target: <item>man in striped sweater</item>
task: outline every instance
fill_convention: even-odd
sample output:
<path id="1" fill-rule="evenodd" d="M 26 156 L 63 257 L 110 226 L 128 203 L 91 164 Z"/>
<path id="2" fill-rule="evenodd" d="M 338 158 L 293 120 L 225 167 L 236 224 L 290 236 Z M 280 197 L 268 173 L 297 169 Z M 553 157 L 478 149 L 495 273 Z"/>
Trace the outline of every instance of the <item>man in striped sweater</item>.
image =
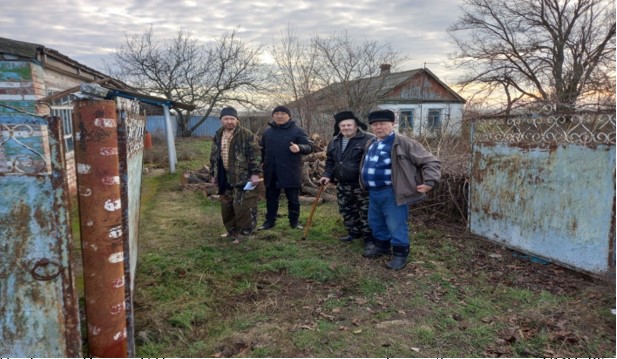
<path id="1" fill-rule="evenodd" d="M 386 265 L 388 269 L 399 270 L 406 266 L 410 246 L 408 228 L 409 204 L 417 203 L 426 198 L 426 192 L 430 191 L 441 178 L 441 162 L 418 142 L 394 132 L 395 113 L 389 110 L 379 110 L 369 113 L 368 122 L 376 138 L 369 142 L 366 153 L 361 164 L 361 175 L 362 185 L 369 190 L 369 208 L 368 219 L 373 235 L 375 246 L 365 251 L 362 256 L 369 258 L 377 258 L 390 253 L 392 247 L 392 258 Z"/>

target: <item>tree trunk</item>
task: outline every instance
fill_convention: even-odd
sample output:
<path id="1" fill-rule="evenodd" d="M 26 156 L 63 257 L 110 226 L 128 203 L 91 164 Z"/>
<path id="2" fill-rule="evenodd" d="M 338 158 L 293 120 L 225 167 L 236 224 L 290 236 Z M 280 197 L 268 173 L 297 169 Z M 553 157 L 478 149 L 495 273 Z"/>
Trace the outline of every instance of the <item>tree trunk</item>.
<path id="1" fill-rule="evenodd" d="M 180 113 L 178 114 L 177 119 L 177 133 L 182 137 L 190 137 L 192 136 L 192 132 L 189 127 L 189 121 L 191 117 L 191 113 L 187 112 L 186 114 Z"/>

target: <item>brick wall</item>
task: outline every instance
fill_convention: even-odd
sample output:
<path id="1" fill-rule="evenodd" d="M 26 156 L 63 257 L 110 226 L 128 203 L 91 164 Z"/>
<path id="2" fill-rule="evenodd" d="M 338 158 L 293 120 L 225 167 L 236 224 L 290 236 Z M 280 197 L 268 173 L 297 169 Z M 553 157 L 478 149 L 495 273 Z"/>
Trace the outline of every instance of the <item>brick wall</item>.
<path id="1" fill-rule="evenodd" d="M 35 102 L 37 98 L 44 96 L 44 84 L 42 74 L 42 69 L 38 66 L 26 61 L 7 61 L 6 56 L 0 58 L 0 102 L 5 105 L 13 107 L 31 113 L 36 113 L 36 109 Z M 0 112 L 5 114 L 14 112 L 5 108 L 0 108 Z"/>
<path id="2" fill-rule="evenodd" d="M 37 100 L 48 95 L 48 90 L 61 91 L 74 86 L 78 85 L 80 81 L 71 77 L 49 71 L 45 71 L 41 65 L 27 61 L 21 61 L 9 55 L 0 55 L 0 103 L 24 111 L 40 115 L 45 115 L 49 114 L 49 108 L 46 106 L 36 106 Z M 74 197 L 77 192 L 74 151 L 66 152 L 66 176 L 71 196 Z M 17 113 L 4 107 L 0 107 L 0 115 L 8 115 Z"/>

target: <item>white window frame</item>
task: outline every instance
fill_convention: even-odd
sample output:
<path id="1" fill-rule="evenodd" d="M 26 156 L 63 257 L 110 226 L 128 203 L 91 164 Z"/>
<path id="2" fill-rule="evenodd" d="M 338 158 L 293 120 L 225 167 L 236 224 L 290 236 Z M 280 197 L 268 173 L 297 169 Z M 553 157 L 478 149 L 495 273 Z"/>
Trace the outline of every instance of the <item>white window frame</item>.
<path id="1" fill-rule="evenodd" d="M 401 109 L 400 112 L 400 118 L 399 129 L 413 131 L 414 129 L 415 111 L 414 109 Z M 404 115 L 409 114 L 409 117 Z"/>
<path id="2" fill-rule="evenodd" d="M 427 127 L 432 130 L 440 129 L 442 125 L 443 109 L 435 108 L 431 108 L 433 109 L 428 109 L 427 116 Z"/>

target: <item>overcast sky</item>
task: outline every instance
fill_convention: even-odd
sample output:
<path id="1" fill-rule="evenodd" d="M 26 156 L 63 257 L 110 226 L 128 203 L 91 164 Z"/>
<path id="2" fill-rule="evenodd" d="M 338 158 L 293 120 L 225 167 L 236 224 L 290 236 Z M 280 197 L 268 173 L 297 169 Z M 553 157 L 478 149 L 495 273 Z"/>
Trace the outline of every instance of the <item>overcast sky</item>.
<path id="1" fill-rule="evenodd" d="M 425 65 L 446 83 L 451 84 L 457 80 L 456 71 L 446 68 L 449 54 L 455 51 L 455 46 L 445 30 L 460 17 L 462 0 L 356 0 L 338 1 L 334 0 L 290 1 L 263 0 L 238 0 L 232 1 L 194 0 L 110 0 L 97 2 L 82 0 L 1 0 L 0 36 L 44 45 L 97 70 L 102 70 L 102 58 L 108 58 L 121 42 L 125 34 L 141 34 L 152 26 L 156 36 L 173 35 L 181 28 L 188 30 L 195 36 L 202 39 L 220 36 L 223 32 L 239 28 L 239 39 L 259 45 L 269 46 L 279 39 L 291 26 L 303 40 L 315 35 L 327 35 L 346 30 L 354 40 L 361 41 L 365 39 L 387 43 L 411 59 L 399 71 L 421 68 Z"/>

